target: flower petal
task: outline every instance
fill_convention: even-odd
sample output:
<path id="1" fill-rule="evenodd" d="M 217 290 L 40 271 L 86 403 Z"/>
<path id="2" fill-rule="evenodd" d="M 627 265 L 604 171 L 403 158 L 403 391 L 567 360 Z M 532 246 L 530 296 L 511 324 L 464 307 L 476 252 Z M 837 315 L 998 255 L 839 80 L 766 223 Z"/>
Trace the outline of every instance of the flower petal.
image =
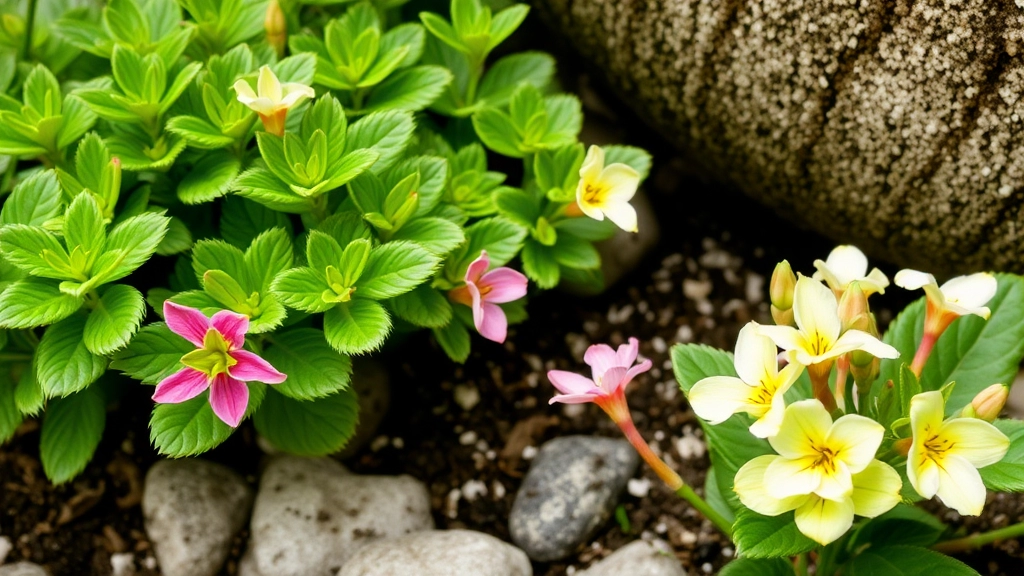
<path id="1" fill-rule="evenodd" d="M 591 367 L 595 381 L 601 377 L 609 368 L 616 366 L 624 366 L 620 362 L 617 354 L 611 347 L 605 344 L 597 344 L 589 346 L 584 356 L 584 362 Z"/>
<path id="2" fill-rule="evenodd" d="M 526 295 L 528 279 L 521 273 L 508 267 L 501 267 L 483 274 L 477 283 L 479 287 L 489 287 L 490 291 L 482 297 L 486 301 L 497 303 L 505 303 L 520 299 Z"/>
<path id="3" fill-rule="evenodd" d="M 639 342 L 636 337 L 630 337 L 625 345 L 624 343 L 618 347 L 616 353 L 619 365 L 628 367 L 632 365 L 636 360 L 638 356 Z"/>
<path id="4" fill-rule="evenodd" d="M 578 195 L 581 188 L 585 188 L 588 183 L 592 183 L 600 179 L 604 166 L 605 155 L 603 149 L 598 146 L 591 145 L 580 169 L 579 174 L 581 179 L 578 188 Z"/>
<path id="5" fill-rule="evenodd" d="M 464 279 L 467 284 L 472 283 L 477 283 L 490 266 L 490 260 L 486 250 L 482 250 L 480 256 L 475 259 L 468 267 Z"/>
<path id="6" fill-rule="evenodd" d="M 601 183 L 606 187 L 605 200 L 608 204 L 627 203 L 635 196 L 640 180 L 639 172 L 624 163 L 613 163 L 603 169 L 600 176 Z"/>
<path id="7" fill-rule="evenodd" d="M 796 459 L 810 456 L 817 457 L 818 452 L 814 447 L 823 445 L 826 436 L 832 425 L 832 420 L 828 412 L 819 401 L 813 399 L 796 402 L 787 407 L 784 415 L 779 434 L 768 440 L 773 448 L 785 458 Z"/>
<path id="8" fill-rule="evenodd" d="M 890 466 L 878 460 L 873 460 L 864 470 L 852 476 L 853 491 L 851 496 L 854 506 L 854 512 L 858 515 L 873 518 L 888 511 L 901 501 L 901 494 L 902 482 L 897 471 Z"/>
<path id="9" fill-rule="evenodd" d="M 831 251 L 824 264 L 835 276 L 840 283 L 839 288 L 845 288 L 850 282 L 864 278 L 868 270 L 868 260 L 862 251 L 855 246 L 849 245 L 839 245 Z M 814 266 L 818 268 L 817 261 Z"/>
<path id="10" fill-rule="evenodd" d="M 823 354 L 822 358 L 833 358 L 855 350 L 861 350 L 879 358 L 896 358 L 900 355 L 896 349 L 871 335 L 860 330 L 851 329 L 844 332 L 834 344 L 827 354 Z"/>
<path id="11" fill-rule="evenodd" d="M 758 323 L 750 322 L 740 330 L 735 347 L 734 364 L 737 374 L 742 381 L 752 386 L 758 386 L 764 381 L 774 378 L 778 371 L 777 348 L 773 340 L 759 331 Z"/>
<path id="12" fill-rule="evenodd" d="M 907 464 L 907 471 L 908 479 L 916 492 L 925 499 L 929 499 L 935 496 L 939 488 L 940 477 L 938 465 L 930 458 L 924 455 L 922 451 L 915 442 L 908 455 Z"/>
<path id="13" fill-rule="evenodd" d="M 828 345 L 834 343 L 838 338 L 842 328 L 838 313 L 838 303 L 834 294 L 831 290 L 818 281 L 801 275 L 796 284 L 793 304 L 794 318 L 797 325 L 808 340 L 814 340 L 816 336 L 821 337 Z"/>
<path id="14" fill-rule="evenodd" d="M 947 455 L 939 468 L 939 484 L 936 496 L 948 507 L 952 508 L 962 515 L 978 516 L 982 512 L 986 498 L 986 490 L 979 473 L 973 465 L 961 456 Z"/>
<path id="15" fill-rule="evenodd" d="M 648 371 L 652 368 L 653 364 L 651 360 L 647 359 L 642 362 L 641 363 L 631 367 L 626 371 L 625 376 L 620 387 L 624 386 L 630 382 L 638 375 Z"/>
<path id="16" fill-rule="evenodd" d="M 993 275 L 986 273 L 977 273 L 972 275 L 955 277 L 943 284 L 940 289 L 948 303 L 955 304 L 961 308 L 984 317 L 988 318 L 988 309 L 984 307 L 995 295 L 998 289 L 998 283 Z"/>
<path id="17" fill-rule="evenodd" d="M 163 306 L 163 312 L 165 320 L 169 329 L 198 347 L 202 348 L 205 336 L 210 327 L 210 319 L 197 309 L 185 306 L 166 300 Z"/>
<path id="18" fill-rule="evenodd" d="M 565 395 L 556 395 L 549 400 L 549 405 L 555 403 L 574 404 L 589 403 L 594 402 L 601 396 L 598 394 L 569 394 Z"/>
<path id="19" fill-rule="evenodd" d="M 276 76 L 269 66 L 264 65 L 260 68 L 257 89 L 260 97 L 268 98 L 275 103 L 279 103 L 283 97 L 281 84 Z"/>
<path id="20" fill-rule="evenodd" d="M 785 404 L 784 393 L 780 388 L 773 397 L 770 408 L 749 427 L 749 431 L 756 437 L 761 438 L 769 438 L 777 435 L 781 425 L 785 412 L 786 405 Z"/>
<path id="21" fill-rule="evenodd" d="M 756 330 L 758 333 L 769 338 L 780 348 L 787 351 L 792 350 L 800 350 L 809 348 L 805 337 L 800 331 L 790 326 L 764 325 L 757 325 Z"/>
<path id="22" fill-rule="evenodd" d="M 928 435 L 928 428 L 934 434 L 941 428 L 944 412 L 944 401 L 940 391 L 930 391 L 917 394 L 911 398 L 909 414 L 911 421 L 911 426 L 915 445 L 925 440 L 924 436 Z"/>
<path id="23" fill-rule="evenodd" d="M 778 499 L 801 495 L 808 495 L 818 490 L 822 483 L 823 477 L 821 467 L 814 465 L 815 457 L 806 457 L 794 459 L 780 457 L 772 462 L 765 470 L 764 480 L 768 494 Z"/>
<path id="24" fill-rule="evenodd" d="M 1008 437 L 993 425 L 983 420 L 972 418 L 957 418 L 944 423 L 939 432 L 940 436 L 950 441 L 952 445 L 948 453 L 956 455 L 965 459 L 978 469 L 1001 461 L 1007 452 L 1010 444 Z"/>
<path id="25" fill-rule="evenodd" d="M 277 384 L 285 381 L 287 376 L 277 370 L 266 360 L 254 353 L 244 350 L 236 350 L 229 353 L 237 363 L 233 366 L 229 367 L 228 372 L 231 377 L 244 381 L 255 381 L 270 384 Z"/>
<path id="26" fill-rule="evenodd" d="M 867 277 L 860 280 L 861 286 L 867 297 L 875 293 L 884 294 L 885 288 L 889 286 L 889 280 L 883 272 L 877 268 L 873 268 Z"/>
<path id="27" fill-rule="evenodd" d="M 910 269 L 904 269 L 897 272 L 894 278 L 895 285 L 908 290 L 914 290 L 922 288 L 930 284 L 937 287 L 937 283 L 933 275 Z"/>
<path id="28" fill-rule="evenodd" d="M 874 420 L 860 415 L 850 414 L 841 417 L 833 424 L 828 433 L 825 444 L 835 453 L 835 457 L 845 463 L 853 475 L 863 471 L 874 459 L 885 432 L 885 428 Z"/>
<path id="29" fill-rule="evenodd" d="M 813 497 L 795 510 L 795 521 L 800 532 L 822 545 L 826 545 L 836 540 L 846 533 L 852 525 L 854 514 L 854 504 L 851 498 L 847 497 L 839 501 L 834 501 L 818 497 Z"/>
<path id="30" fill-rule="evenodd" d="M 610 202 L 606 202 L 602 210 L 605 216 L 621 229 L 628 232 L 638 232 L 638 218 L 634 207 L 627 202 Z"/>
<path id="31" fill-rule="evenodd" d="M 156 403 L 178 403 L 186 401 L 197 396 L 207 389 L 209 382 L 206 375 L 190 367 L 186 367 L 165 378 L 157 385 L 152 398 Z"/>
<path id="32" fill-rule="evenodd" d="M 245 337 L 249 327 L 249 317 L 227 310 L 222 310 L 214 314 L 210 321 L 210 326 L 219 332 L 233 349 L 239 349 L 244 345 Z"/>
<path id="33" fill-rule="evenodd" d="M 304 99 L 315 97 L 315 91 L 309 86 L 299 83 L 290 82 L 282 85 L 282 97 L 280 105 L 287 108 L 292 108 Z"/>
<path id="34" fill-rule="evenodd" d="M 772 497 L 765 489 L 765 471 L 770 464 L 781 457 L 774 455 L 763 455 L 750 460 L 739 469 L 734 479 L 734 490 L 744 506 L 760 514 L 768 516 L 775 516 L 793 510 L 804 502 L 808 496 L 799 496 L 782 499 Z"/>
<path id="35" fill-rule="evenodd" d="M 215 415 L 225 423 L 233 428 L 237 427 L 245 413 L 249 397 L 249 388 L 244 382 L 220 373 L 213 381 L 210 386 L 210 403 Z"/>
<path id="36" fill-rule="evenodd" d="M 830 472 L 824 471 L 821 475 L 821 483 L 815 491 L 817 495 L 830 500 L 839 500 L 849 497 L 853 488 L 850 470 L 844 462 L 840 461 L 835 461 L 835 469 Z"/>
<path id="37" fill-rule="evenodd" d="M 245 105 L 249 105 L 259 97 L 253 90 L 249 83 L 243 79 L 239 79 L 234 83 L 233 87 L 236 92 L 238 101 Z"/>
<path id="38" fill-rule="evenodd" d="M 609 395 L 616 392 L 628 384 L 627 376 L 627 369 L 620 366 L 613 366 L 606 371 L 600 378 L 594 380 L 603 393 Z"/>
<path id="39" fill-rule="evenodd" d="M 588 379 L 581 375 L 572 372 L 557 370 L 550 370 L 547 375 L 549 380 L 556 389 L 564 394 L 577 394 L 596 393 L 601 391 L 592 380 Z"/>
<path id="40" fill-rule="evenodd" d="M 701 380 L 694 384 L 689 393 L 688 400 L 695 414 L 713 425 L 720 424 L 739 411 L 749 412 L 752 396 L 758 391 L 737 378 L 724 376 L 712 376 Z"/>
<path id="41" fill-rule="evenodd" d="M 486 302 L 483 302 L 479 308 L 479 314 L 477 314 L 477 308 L 474 306 L 474 319 L 475 325 L 479 333 L 484 337 L 495 342 L 502 343 L 505 341 L 507 334 L 507 319 L 505 313 L 498 305 Z"/>

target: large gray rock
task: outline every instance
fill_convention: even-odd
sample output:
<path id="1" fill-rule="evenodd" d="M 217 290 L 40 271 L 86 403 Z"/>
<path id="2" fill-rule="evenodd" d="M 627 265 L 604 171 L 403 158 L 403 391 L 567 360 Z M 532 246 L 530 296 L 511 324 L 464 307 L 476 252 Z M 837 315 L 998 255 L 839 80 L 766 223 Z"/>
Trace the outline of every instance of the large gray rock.
<path id="1" fill-rule="evenodd" d="M 24 561 L 0 566 L 0 576 L 49 576 L 49 573 L 42 567 L 36 564 L 29 562 Z"/>
<path id="2" fill-rule="evenodd" d="M 997 268 L 1024 271 L 1024 62 L 1021 58 L 1024 17 L 1020 2 L 921 0 L 866 2 L 854 0 L 534 0 L 534 4 L 558 32 L 566 35 L 637 112 L 681 148 L 700 170 L 734 185 L 786 215 L 838 241 L 855 243 L 874 255 L 939 272 Z"/>
<path id="3" fill-rule="evenodd" d="M 229 553 L 232 540 L 245 523 L 253 501 L 253 491 L 239 475 L 222 465 L 198 459 L 162 460 L 153 465 L 146 476 L 142 505 L 146 531 L 163 574 L 167 576 L 212 576 L 220 572 Z"/>
<path id="4" fill-rule="evenodd" d="M 659 540 L 652 542 L 639 540 L 622 547 L 611 555 L 595 564 L 587 570 L 581 572 L 576 576 L 621 576 L 627 574 L 631 576 L 686 576 L 687 572 L 682 567 L 678 559 L 673 555 L 670 547 L 664 542 Z"/>
<path id="5" fill-rule="evenodd" d="M 335 576 L 348 559 L 361 547 L 372 542 L 434 528 L 428 490 L 422 483 L 409 476 L 362 476 L 349 473 L 341 464 L 328 458 L 310 459 L 283 455 L 272 458 L 262 476 L 252 515 L 249 549 L 240 566 L 240 576 Z"/>
<path id="6" fill-rule="evenodd" d="M 355 432 L 338 456 L 342 459 L 346 459 L 354 455 L 374 437 L 390 405 L 391 396 L 389 376 L 386 367 L 376 360 L 360 358 L 354 358 L 353 364 L 352 386 L 357 395 L 359 407 L 359 420 Z"/>
<path id="7" fill-rule="evenodd" d="M 564 558 L 589 539 L 609 517 L 620 494 L 637 468 L 639 457 L 627 441 L 587 436 L 566 436 L 549 441 L 541 447 L 516 496 L 510 515 L 509 524 L 512 540 L 534 560 L 549 561 Z"/>
<path id="8" fill-rule="evenodd" d="M 532 566 L 524 552 L 492 536 L 479 532 L 464 530 L 445 531 L 425 531 L 393 539 L 376 542 L 360 549 L 344 566 L 338 576 L 394 576 L 399 575 L 432 576 L 532 576 Z"/>

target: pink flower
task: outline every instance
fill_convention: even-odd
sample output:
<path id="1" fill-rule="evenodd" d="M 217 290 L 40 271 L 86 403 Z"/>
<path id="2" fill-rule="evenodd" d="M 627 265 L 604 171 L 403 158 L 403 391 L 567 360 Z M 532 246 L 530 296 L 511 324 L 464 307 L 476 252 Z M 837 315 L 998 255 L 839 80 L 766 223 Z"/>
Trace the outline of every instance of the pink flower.
<path id="1" fill-rule="evenodd" d="M 548 404 L 558 402 L 570 404 L 593 402 L 597 404 L 618 422 L 621 417 L 628 417 L 628 410 L 625 404 L 625 387 L 638 375 L 651 369 L 652 363 L 648 359 L 634 366 L 638 353 L 638 342 L 636 338 L 630 338 L 628 344 L 620 345 L 617 351 L 605 344 L 591 345 L 585 353 L 584 360 L 592 369 L 592 379 L 567 371 L 553 370 L 548 372 L 548 377 L 551 382 L 562 394 L 554 396 Z"/>
<path id="2" fill-rule="evenodd" d="M 465 285 L 451 290 L 448 295 L 451 300 L 471 307 L 473 311 L 474 324 L 479 333 L 487 339 L 500 343 L 504 342 L 507 334 L 507 319 L 503 311 L 497 304 L 510 302 L 526 296 L 528 279 L 521 273 L 505 266 L 487 272 L 490 260 L 485 249 L 478 258 L 468 266 L 465 276 Z"/>
<path id="3" fill-rule="evenodd" d="M 194 398 L 209 388 L 210 392 L 209 400 L 214 413 L 229 426 L 236 427 L 244 415 L 248 404 L 249 392 L 246 381 L 255 381 L 273 384 L 282 383 L 287 377 L 257 355 L 242 348 L 249 325 L 249 317 L 224 310 L 209 318 L 197 309 L 165 301 L 163 309 L 167 325 L 175 333 L 195 345 L 197 349 L 183 356 L 180 361 L 185 367 L 164 379 L 157 386 L 152 399 L 159 403 L 179 403 Z"/>

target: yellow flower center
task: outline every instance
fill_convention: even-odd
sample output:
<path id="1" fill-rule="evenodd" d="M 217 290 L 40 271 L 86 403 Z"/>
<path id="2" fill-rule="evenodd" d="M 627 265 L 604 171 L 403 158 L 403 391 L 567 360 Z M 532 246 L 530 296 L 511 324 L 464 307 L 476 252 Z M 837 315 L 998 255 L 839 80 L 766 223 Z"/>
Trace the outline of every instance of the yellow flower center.
<path id="1" fill-rule="evenodd" d="M 940 462 L 944 459 L 945 453 L 953 449 L 957 444 L 948 438 L 931 432 L 927 427 L 925 433 L 926 440 L 922 443 L 922 463 L 928 459 Z"/>
<path id="2" fill-rule="evenodd" d="M 807 339 L 810 346 L 810 350 L 813 355 L 820 355 L 828 351 L 831 347 L 831 341 L 818 331 L 816 331 Z"/>
<path id="3" fill-rule="evenodd" d="M 204 337 L 203 347 L 195 350 L 181 357 L 181 363 L 205 374 L 211 379 L 220 374 L 227 373 L 230 367 L 238 363 L 229 353 L 230 345 L 219 331 L 210 328 Z"/>
<path id="4" fill-rule="evenodd" d="M 773 398 L 778 388 L 778 380 L 766 376 L 760 381 L 760 385 L 755 391 L 751 399 L 756 404 L 770 407 Z"/>
<path id="5" fill-rule="evenodd" d="M 589 182 L 585 187 L 583 195 L 583 201 L 588 204 L 597 206 L 601 204 L 606 191 L 603 187 Z"/>
<path id="6" fill-rule="evenodd" d="M 830 475 L 835 473 L 837 467 L 835 460 L 837 454 L 827 447 L 816 447 L 815 449 L 818 453 L 818 458 L 813 462 L 813 467 L 818 468 L 822 468 L 826 473 Z"/>

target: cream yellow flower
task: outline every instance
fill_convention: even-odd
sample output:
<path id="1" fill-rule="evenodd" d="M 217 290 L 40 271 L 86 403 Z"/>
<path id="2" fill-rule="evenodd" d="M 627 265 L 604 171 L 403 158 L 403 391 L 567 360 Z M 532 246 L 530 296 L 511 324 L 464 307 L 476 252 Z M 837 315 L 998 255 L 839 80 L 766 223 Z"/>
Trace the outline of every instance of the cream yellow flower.
<path id="1" fill-rule="evenodd" d="M 778 435 L 768 440 L 779 455 L 765 455 L 753 459 L 738 470 L 734 483 L 734 489 L 744 506 L 760 514 L 774 516 L 793 510 L 798 530 L 823 546 L 841 537 L 851 526 L 855 515 L 875 517 L 889 510 L 900 501 L 901 480 L 895 470 L 874 458 L 884 434 L 884 428 L 876 422 L 858 415 L 847 415 L 833 422 L 823 405 L 816 400 L 805 400 L 787 407 Z"/>
<path id="2" fill-rule="evenodd" d="M 579 209 L 590 218 L 600 221 L 606 217 L 619 227 L 630 232 L 638 232 L 636 211 L 629 203 L 637 191 L 640 180 L 639 172 L 623 163 L 616 163 L 606 166 L 604 152 L 599 146 L 591 146 L 580 169 L 580 179 L 576 193 L 576 199 Z"/>
<path id="3" fill-rule="evenodd" d="M 307 98 L 313 98 L 315 94 L 314 90 L 310 87 L 300 83 L 286 83 L 282 84 L 274 73 L 268 66 L 262 66 L 259 72 L 257 94 L 246 80 L 240 79 L 235 82 L 234 87 L 239 101 L 257 113 L 262 121 L 267 132 L 279 136 L 283 135 L 288 111 Z"/>
<path id="4" fill-rule="evenodd" d="M 738 412 L 746 412 L 757 419 L 750 427 L 750 432 L 761 439 L 777 434 L 785 409 L 784 395 L 803 371 L 803 366 L 791 363 L 779 371 L 776 346 L 770 339 L 757 333 L 757 324 L 752 322 L 740 330 L 735 350 L 734 365 L 739 377 L 717 376 L 705 378 L 696 383 L 690 391 L 688 400 L 695 413 L 712 424 L 719 424 Z"/>
<path id="5" fill-rule="evenodd" d="M 850 245 L 841 245 L 833 249 L 825 261 L 815 260 L 814 265 L 817 271 L 812 278 L 819 280 L 824 280 L 832 290 L 840 296 L 852 282 L 857 281 L 867 297 L 874 293 L 882 293 L 889 284 L 888 278 L 877 268 L 872 269 L 869 274 L 867 257 L 857 247 Z"/>
<path id="6" fill-rule="evenodd" d="M 978 469 L 1000 461 L 1005 455 L 1009 446 L 1009 439 L 990 423 L 974 418 L 955 418 L 944 420 L 944 402 L 940 391 L 931 391 L 915 395 L 911 400 L 910 415 L 913 438 L 907 461 L 907 472 L 910 483 L 923 498 L 931 498 L 937 495 L 944 504 L 963 515 L 980 515 L 985 503 L 986 491 Z"/>
<path id="7" fill-rule="evenodd" d="M 923 288 L 927 297 L 928 315 L 934 308 L 938 320 L 938 316 L 948 316 L 950 322 L 957 317 L 972 314 L 988 319 L 991 311 L 985 306 L 995 295 L 998 289 L 998 283 L 994 276 L 988 273 L 980 273 L 952 278 L 940 287 L 932 274 L 906 269 L 898 272 L 895 277 L 895 284 L 909 290 Z"/>

